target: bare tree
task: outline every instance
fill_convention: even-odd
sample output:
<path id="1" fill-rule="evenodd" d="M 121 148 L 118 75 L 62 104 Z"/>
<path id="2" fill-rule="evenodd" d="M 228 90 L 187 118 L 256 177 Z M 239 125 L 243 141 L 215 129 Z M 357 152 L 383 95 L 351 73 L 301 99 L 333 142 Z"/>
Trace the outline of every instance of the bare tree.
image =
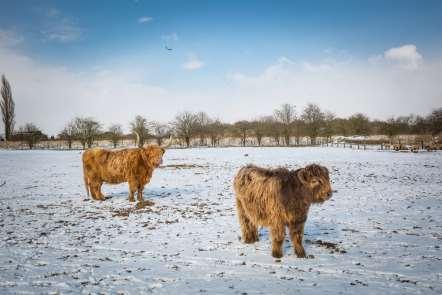
<path id="1" fill-rule="evenodd" d="M 209 125 L 212 121 L 208 115 L 204 112 L 201 111 L 196 114 L 197 124 L 197 132 L 200 139 L 200 143 L 199 143 L 201 146 L 206 145 L 206 139 L 208 135 L 208 127 Z"/>
<path id="2" fill-rule="evenodd" d="M 262 142 L 262 138 L 268 134 L 269 132 L 269 124 L 268 120 L 264 117 L 262 117 L 258 119 L 251 122 L 250 124 L 252 132 L 257 141 L 258 146 L 261 146 Z"/>
<path id="3" fill-rule="evenodd" d="M 184 140 L 185 143 L 187 147 L 190 147 L 190 144 L 191 140 L 196 134 L 198 130 L 198 120 L 196 115 L 190 112 L 187 111 L 177 114 L 175 120 L 173 123 L 174 128 L 177 135 L 180 139 Z"/>
<path id="4" fill-rule="evenodd" d="M 316 144 L 316 139 L 319 134 L 320 129 L 323 125 L 324 121 L 324 114 L 320 109 L 318 105 L 314 104 L 308 104 L 304 110 L 304 111 L 301 117 L 303 121 L 304 121 L 306 125 L 306 129 L 307 133 L 310 138 L 312 146 Z"/>
<path id="5" fill-rule="evenodd" d="M 399 132 L 398 124 L 394 118 L 390 118 L 383 122 L 382 123 L 381 128 L 381 132 L 389 137 L 390 141 L 391 144 L 393 140 L 393 139 Z"/>
<path id="6" fill-rule="evenodd" d="M 349 129 L 350 129 L 352 134 L 355 135 L 368 135 L 370 132 L 370 122 L 369 118 L 365 115 L 361 113 L 358 113 L 353 115 L 348 118 Z"/>
<path id="7" fill-rule="evenodd" d="M 273 116 L 268 116 L 264 119 L 266 119 L 268 126 L 268 128 L 267 135 L 272 138 L 276 145 L 279 146 L 280 146 L 281 142 L 282 131 L 283 127 L 281 123 L 274 118 Z"/>
<path id="8" fill-rule="evenodd" d="M 348 119 L 340 118 L 335 118 L 333 121 L 333 125 L 334 135 L 339 135 L 346 136 L 350 133 Z"/>
<path id="9" fill-rule="evenodd" d="M 426 134 L 431 132 L 429 132 L 430 128 L 430 125 L 428 121 L 423 117 L 418 115 L 414 115 L 410 123 L 411 124 L 410 129 L 411 129 L 411 133 L 420 134 Z"/>
<path id="10" fill-rule="evenodd" d="M 78 132 L 76 126 L 75 121 L 72 121 L 68 123 L 60 133 L 59 136 L 61 139 L 65 140 L 68 147 L 70 149 L 72 148 L 72 144 L 76 137 Z"/>
<path id="11" fill-rule="evenodd" d="M 329 112 L 325 112 L 324 117 L 323 127 L 321 129 L 321 133 L 326 139 L 326 140 L 328 144 L 331 140 L 331 138 L 334 133 L 334 124 L 335 116 L 333 113 Z"/>
<path id="12" fill-rule="evenodd" d="M 298 118 L 297 118 L 293 121 L 292 125 L 293 135 L 295 138 L 296 145 L 300 145 L 300 139 L 303 135 L 305 132 L 305 123 L 302 119 Z"/>
<path id="13" fill-rule="evenodd" d="M 22 140 L 26 141 L 30 149 L 33 149 L 36 143 L 37 144 L 42 138 L 46 137 L 45 136 L 41 131 L 40 129 L 36 127 L 33 123 L 26 123 L 24 126 L 19 128 L 19 134 Z"/>
<path id="14" fill-rule="evenodd" d="M 5 139 L 10 140 L 14 129 L 15 121 L 15 104 L 12 97 L 12 93 L 10 85 L 8 81 L 4 75 L 2 75 L 2 85 L 1 90 L 2 100 L 0 101 L 0 105 L 2 113 L 2 117 L 4 125 L 5 131 Z"/>
<path id="15" fill-rule="evenodd" d="M 296 118 L 296 110 L 295 106 L 287 103 L 282 105 L 279 109 L 274 110 L 274 115 L 277 121 L 279 121 L 282 125 L 282 131 L 286 146 L 290 146 L 290 138 L 292 134 L 292 125 Z"/>
<path id="16" fill-rule="evenodd" d="M 222 138 L 226 129 L 226 126 L 219 120 L 215 120 L 215 121 L 209 124 L 207 128 L 208 129 L 208 133 L 211 143 L 212 147 L 214 147 L 219 144 L 220 139 Z"/>
<path id="17" fill-rule="evenodd" d="M 153 129 L 153 136 L 156 140 L 158 145 L 161 146 L 163 142 L 164 139 L 170 136 L 171 132 L 171 128 L 168 125 L 162 124 L 158 122 L 154 122 L 152 123 Z"/>
<path id="18" fill-rule="evenodd" d="M 138 116 L 137 115 L 132 123 L 131 121 L 131 130 L 137 137 L 137 143 L 138 147 L 142 148 L 149 135 L 149 124 L 146 118 L 143 117 L 139 115 Z"/>
<path id="19" fill-rule="evenodd" d="M 122 126 L 119 124 L 112 124 L 108 129 L 108 133 L 110 137 L 110 141 L 112 142 L 114 148 L 116 148 L 123 135 Z"/>
<path id="20" fill-rule="evenodd" d="M 243 120 L 244 121 L 239 121 L 235 123 L 234 122 L 233 128 L 235 129 L 233 129 L 236 134 L 240 136 L 241 140 L 241 145 L 245 147 L 246 145 L 246 140 L 248 135 L 249 135 L 251 128 L 250 122 Z"/>
<path id="21" fill-rule="evenodd" d="M 427 119 L 430 131 L 432 136 L 436 136 L 436 135 L 441 133 L 442 131 L 442 107 L 432 111 L 432 112 L 428 117 Z"/>
<path id="22" fill-rule="evenodd" d="M 79 118 L 79 117 L 75 119 L 75 128 L 77 129 L 78 133 L 78 137 L 83 147 L 83 149 L 85 149 L 87 144 L 87 148 L 91 148 L 94 142 L 100 134 L 101 132 L 101 126 L 98 122 L 91 118 Z"/>

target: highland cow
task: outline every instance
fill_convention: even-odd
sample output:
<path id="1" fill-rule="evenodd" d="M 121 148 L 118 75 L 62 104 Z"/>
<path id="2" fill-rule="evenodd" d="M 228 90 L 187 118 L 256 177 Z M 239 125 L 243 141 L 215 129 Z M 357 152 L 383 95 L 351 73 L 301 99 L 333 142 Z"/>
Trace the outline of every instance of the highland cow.
<path id="1" fill-rule="evenodd" d="M 234 188 L 236 195 L 237 212 L 242 234 L 242 238 L 245 243 L 253 243 L 258 241 L 258 226 L 270 227 L 272 242 L 272 256 L 278 258 L 283 257 L 282 246 L 285 235 L 285 227 L 288 226 L 295 254 L 300 258 L 305 258 L 306 254 L 302 242 L 305 224 L 311 203 L 322 203 L 330 198 L 332 194 L 328 170 L 324 167 L 313 164 L 296 170 L 289 170 L 284 168 L 272 169 L 265 169 L 251 165 L 241 168 L 234 179 Z"/>
<path id="2" fill-rule="evenodd" d="M 83 166 L 84 180 L 88 197 L 90 192 L 94 200 L 105 200 L 104 196 L 101 191 L 101 187 L 103 183 L 117 184 L 124 182 L 128 182 L 129 186 L 129 202 L 135 202 L 134 195 L 137 191 L 137 198 L 139 202 L 143 202 L 143 190 L 145 185 L 150 181 L 154 169 L 158 167 L 162 162 L 162 157 L 165 152 L 165 148 L 155 145 L 149 145 L 142 148 L 129 148 L 117 150 L 109 150 L 101 148 L 93 148 L 85 151 L 82 156 Z M 149 201 L 150 205 L 154 203 Z"/>

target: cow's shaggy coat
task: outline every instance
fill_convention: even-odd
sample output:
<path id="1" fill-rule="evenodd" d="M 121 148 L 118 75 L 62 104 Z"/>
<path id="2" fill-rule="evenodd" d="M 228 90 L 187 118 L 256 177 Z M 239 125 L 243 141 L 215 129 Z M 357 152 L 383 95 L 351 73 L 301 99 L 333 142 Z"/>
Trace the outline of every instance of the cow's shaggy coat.
<path id="1" fill-rule="evenodd" d="M 330 198 L 332 192 L 327 168 L 313 164 L 297 170 L 290 170 L 282 168 L 274 169 L 265 169 L 251 165 L 241 168 L 234 179 L 234 188 L 236 195 L 237 212 L 242 234 L 242 238 L 245 243 L 255 243 L 258 239 L 258 226 L 270 227 L 272 241 L 272 257 L 282 257 L 282 246 L 285 235 L 285 227 L 288 226 L 295 253 L 299 257 L 306 257 L 305 251 L 302 242 L 305 224 L 309 208 L 312 203 L 321 203 Z"/>
<path id="2" fill-rule="evenodd" d="M 164 148 L 154 145 L 150 145 L 142 148 L 129 148 L 117 150 L 109 150 L 101 148 L 94 148 L 86 150 L 83 154 L 82 158 L 83 164 L 84 180 L 88 196 L 90 191 L 93 199 L 98 200 L 103 200 L 105 199 L 101 191 L 101 187 L 103 183 L 117 184 L 119 183 L 128 182 L 129 186 L 129 201 L 135 201 L 134 195 L 137 191 L 137 200 L 143 202 L 143 190 L 145 185 L 150 181 L 154 169 L 158 167 L 162 162 L 162 157 L 165 151 Z"/>

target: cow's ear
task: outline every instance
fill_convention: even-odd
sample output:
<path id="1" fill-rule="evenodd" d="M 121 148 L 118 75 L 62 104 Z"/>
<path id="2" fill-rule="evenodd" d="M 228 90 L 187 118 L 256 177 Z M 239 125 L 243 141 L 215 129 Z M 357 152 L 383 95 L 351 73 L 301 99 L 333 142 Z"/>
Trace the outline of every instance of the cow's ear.
<path id="1" fill-rule="evenodd" d="M 311 176 L 310 178 L 310 174 L 304 167 L 297 172 L 297 178 L 305 185 L 307 185 L 309 183 Z"/>

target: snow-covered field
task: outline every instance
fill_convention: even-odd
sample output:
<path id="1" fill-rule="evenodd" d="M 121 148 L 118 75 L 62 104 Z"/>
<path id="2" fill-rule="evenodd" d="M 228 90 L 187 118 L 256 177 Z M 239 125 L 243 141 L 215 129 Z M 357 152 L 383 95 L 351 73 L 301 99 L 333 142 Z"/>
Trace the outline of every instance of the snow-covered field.
<path id="1" fill-rule="evenodd" d="M 158 169 L 145 191 L 145 197 L 155 202 L 155 206 L 138 209 L 127 201 L 127 185 L 104 186 L 104 193 L 110 198 L 103 202 L 92 201 L 85 196 L 79 152 L 35 151 L 0 151 L 0 184 L 7 181 L 0 189 L 0 293 L 136 293 L 193 294 L 197 293 L 220 294 L 313 294 L 317 293 L 372 294 L 442 294 L 442 252 L 442 152 L 401 153 L 330 148 L 224 148 L 215 149 L 167 150 L 164 161 L 166 167 Z M 286 240 L 284 256 L 280 261 L 271 258 L 269 235 L 266 229 L 260 229 L 260 241 L 254 245 L 247 245 L 240 242 L 231 180 L 239 167 L 250 162 L 265 166 L 284 166 L 295 168 L 315 161 L 329 167 L 336 192 L 332 199 L 320 206 L 313 206 L 306 224 L 304 245 L 308 254 L 314 254 L 315 259 L 297 259 L 290 244 Z"/>

